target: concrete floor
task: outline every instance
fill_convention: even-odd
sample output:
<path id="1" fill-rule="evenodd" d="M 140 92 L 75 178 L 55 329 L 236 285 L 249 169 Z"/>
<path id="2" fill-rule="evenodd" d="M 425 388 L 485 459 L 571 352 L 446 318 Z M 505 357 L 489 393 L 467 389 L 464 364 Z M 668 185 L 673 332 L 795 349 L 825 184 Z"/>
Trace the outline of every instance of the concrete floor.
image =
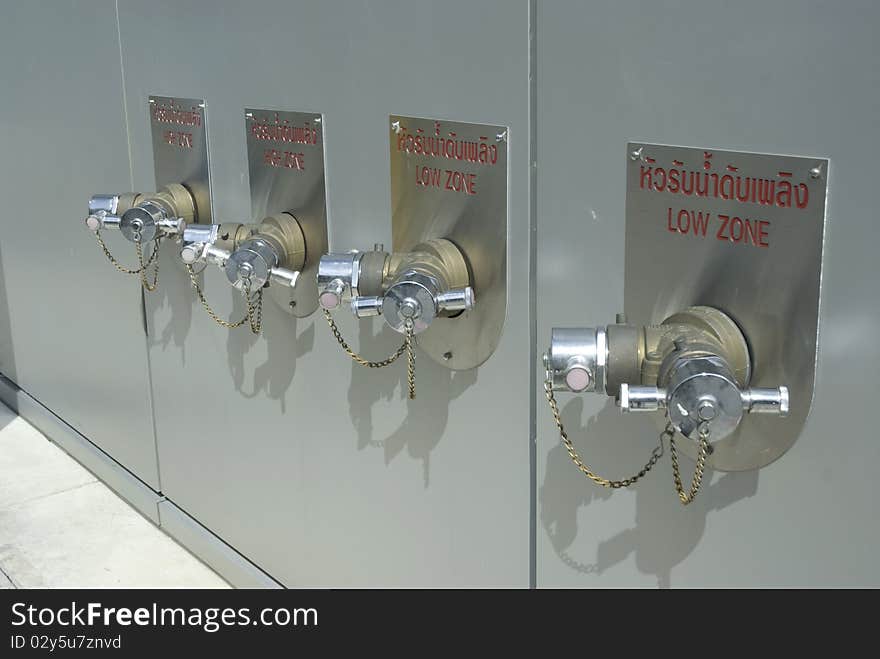
<path id="1" fill-rule="evenodd" d="M 25 421 L 0 403 L 0 588 L 121 588 L 134 587 L 229 588 L 219 576 L 134 510 L 95 477 Z"/>

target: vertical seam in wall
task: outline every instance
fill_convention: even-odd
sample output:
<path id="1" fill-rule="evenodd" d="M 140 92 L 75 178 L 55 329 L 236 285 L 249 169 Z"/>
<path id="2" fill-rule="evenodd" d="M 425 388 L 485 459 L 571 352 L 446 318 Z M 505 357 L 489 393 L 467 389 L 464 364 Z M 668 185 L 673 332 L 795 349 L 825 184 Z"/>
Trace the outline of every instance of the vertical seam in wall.
<path id="1" fill-rule="evenodd" d="M 537 234 L 537 28 L 537 0 L 529 0 L 529 46 L 528 63 L 529 85 L 529 238 L 528 280 L 530 356 L 529 455 L 530 492 L 529 557 L 529 588 L 537 588 L 537 437 L 536 433 L 537 419 L 536 393 L 538 384 L 537 359 L 537 286 L 536 278 Z"/>
<path id="2" fill-rule="evenodd" d="M 130 189 L 134 190 L 133 163 L 131 143 L 131 137 L 129 127 L 129 119 L 127 107 L 127 101 L 125 85 L 125 80 L 120 20 L 119 15 L 118 0 L 115 0 L 115 13 L 117 28 L 117 37 L 119 50 L 121 81 L 123 114 L 126 132 L 126 141 L 128 152 L 128 156 L 130 176 Z"/>
<path id="3" fill-rule="evenodd" d="M 161 476 L 159 465 L 158 442 L 155 409 L 153 397 L 153 381 L 149 347 L 149 339 L 146 309 L 146 301 L 144 289 L 139 286 L 140 300 L 140 309 L 144 333 L 144 346 L 147 369 L 147 381 L 148 389 L 147 393 L 151 424 L 156 472 L 156 481 L 160 494 L 162 489 Z M 134 181 L 132 145 L 129 116 L 127 106 L 127 100 L 120 16 L 119 11 L 119 1 L 115 0 L 114 4 L 117 29 L 117 39 L 119 52 L 123 114 L 125 127 L 129 166 L 130 190 L 134 190 Z"/>
<path id="4" fill-rule="evenodd" d="M 159 455 L 158 446 L 158 438 L 154 400 L 153 391 L 153 378 L 151 360 L 149 346 L 149 335 L 145 330 L 144 337 L 145 345 L 144 345 L 147 368 L 148 400 L 149 405 L 153 439 L 154 454 L 156 466 L 156 477 L 159 494 L 162 490 L 162 482 Z M 144 325 L 146 329 L 146 305 L 145 292 L 141 286 L 142 308 L 144 316 Z"/>

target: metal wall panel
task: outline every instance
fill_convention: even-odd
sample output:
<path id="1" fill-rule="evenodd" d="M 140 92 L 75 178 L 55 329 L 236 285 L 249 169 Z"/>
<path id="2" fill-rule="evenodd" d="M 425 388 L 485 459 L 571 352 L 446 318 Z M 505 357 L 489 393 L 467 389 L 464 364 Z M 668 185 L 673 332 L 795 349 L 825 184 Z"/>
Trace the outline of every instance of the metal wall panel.
<path id="1" fill-rule="evenodd" d="M 871 165 L 880 140 L 871 127 L 880 99 L 880 70 L 873 30 L 880 8 L 868 2 L 744 1 L 723 9 L 696 2 L 538 3 L 537 98 L 529 98 L 529 3 L 498 0 L 438 2 L 211 3 L 121 0 L 119 8 L 134 181 L 129 181 L 119 46 L 114 2 L 93 0 L 72 4 L 20 3 L 6 7 L 0 35 L 0 75 L 9 88 L 0 118 L 3 141 L 0 170 L 6 208 L 0 252 L 0 371 L 158 491 L 148 376 L 152 365 L 163 491 L 173 503 L 285 585 L 528 585 L 531 504 L 536 506 L 537 586 L 880 585 L 875 553 L 880 527 L 873 509 L 880 452 L 872 416 L 880 348 L 873 336 L 880 319 Z M 585 482 L 560 446 L 542 395 L 532 389 L 529 297 L 529 103 L 536 100 L 539 144 L 537 278 L 538 348 L 545 347 L 551 326 L 608 323 L 623 306 L 625 143 L 634 140 L 831 158 L 818 372 L 813 408 L 800 439 L 782 458 L 758 472 L 710 474 L 695 505 L 682 509 L 674 493 L 667 460 L 638 487 L 612 494 Z M 387 118 L 393 113 L 510 126 L 508 317 L 500 347 L 479 371 L 453 373 L 425 358 L 418 361 L 419 399 L 406 402 L 403 367 L 377 373 L 352 365 L 336 346 L 320 316 L 295 320 L 267 302 L 264 337 L 219 329 L 201 312 L 170 243 L 163 248 L 160 291 L 148 298 L 149 364 L 144 347 L 138 283 L 113 271 L 80 223 L 89 193 L 154 186 L 147 95 L 170 94 L 207 99 L 216 220 L 250 220 L 243 110 L 252 105 L 321 112 L 325 118 L 330 248 L 391 244 Z M 647 416 L 622 417 L 600 397 L 569 397 L 560 401 L 573 438 L 597 469 L 617 477 L 637 470 L 652 448 L 657 429 Z M 399 339 L 387 330 L 338 314 L 341 328 L 367 356 L 388 354 Z M 242 306 L 217 270 L 208 270 L 205 290 L 220 312 L 238 316 Z M 530 501 L 529 407 L 537 401 L 537 499 Z M 113 249 L 129 254 L 130 245 L 111 235 Z"/>
<path id="2" fill-rule="evenodd" d="M 149 344 L 163 490 L 170 500 L 285 585 L 528 585 L 529 576 L 529 409 L 532 394 L 528 302 L 529 79 L 528 2 L 323 2 L 183 3 L 166 0 L 124 0 L 119 5 L 135 182 L 142 187 L 153 182 L 146 103 L 149 93 L 206 98 L 216 222 L 247 220 L 249 208 L 243 109 L 256 106 L 324 113 L 330 249 L 391 243 L 388 116 L 395 113 L 510 126 L 509 299 L 506 327 L 497 352 L 479 370 L 454 373 L 424 357 L 418 361 L 418 399 L 406 402 L 403 367 L 379 371 L 356 367 L 338 348 L 320 315 L 295 320 L 267 301 L 261 338 L 216 327 L 199 306 L 172 249 L 163 249 L 161 292 L 148 298 Z M 389 330 L 338 314 L 341 328 L 366 355 L 387 355 L 401 340 Z M 242 307 L 216 268 L 206 272 L 205 289 L 222 315 Z"/>
<path id="3" fill-rule="evenodd" d="M 623 304 L 626 144 L 630 140 L 831 158 L 831 172 L 820 324 L 818 375 L 811 414 L 798 441 L 781 459 L 759 471 L 709 475 L 696 502 L 684 509 L 674 493 L 668 458 L 639 486 L 612 493 L 589 484 L 571 463 L 554 430 L 546 403 L 538 392 L 538 586 L 796 586 L 880 585 L 875 549 L 880 539 L 875 471 L 880 460 L 876 418 L 878 345 L 875 328 L 880 324 L 873 165 L 880 138 L 872 128 L 880 98 L 880 71 L 875 32 L 880 10 L 875 3 L 772 2 L 747 0 L 723 6 L 697 2 L 540 3 L 538 17 L 538 335 L 541 348 L 549 341 L 550 326 L 581 326 L 610 323 Z M 576 444 L 596 470 L 619 478 L 639 470 L 656 442 L 656 425 L 645 415 L 622 417 L 602 396 L 560 396 L 563 413 Z"/>
<path id="4" fill-rule="evenodd" d="M 0 371 L 152 487 L 159 489 L 139 282 L 121 275 L 105 260 L 91 233 L 82 225 L 90 193 L 129 190 L 130 178 L 115 4 L 109 0 L 91 0 L 75 3 L 4 3 L 0 34 L 0 78 L 4 86 L 1 120 L 0 179 L 3 211 L 0 263 Z M 134 262 L 134 250 L 118 236 L 109 243 L 129 264 Z"/>

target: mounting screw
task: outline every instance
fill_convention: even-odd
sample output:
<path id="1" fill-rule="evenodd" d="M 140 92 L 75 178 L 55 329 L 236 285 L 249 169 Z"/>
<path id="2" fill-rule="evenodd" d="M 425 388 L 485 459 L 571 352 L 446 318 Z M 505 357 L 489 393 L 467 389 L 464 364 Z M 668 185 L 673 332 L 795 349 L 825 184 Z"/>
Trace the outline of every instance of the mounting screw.
<path id="1" fill-rule="evenodd" d="M 632 161 L 637 161 L 641 159 L 644 147 L 641 147 L 631 152 L 630 157 Z"/>
<path id="2" fill-rule="evenodd" d="M 453 357 L 453 353 L 450 351 L 448 351 L 443 353 L 442 357 L 444 361 L 448 361 Z"/>
<path id="3" fill-rule="evenodd" d="M 401 130 L 401 127 L 399 119 L 398 121 L 394 121 L 391 125 L 392 130 L 394 130 L 394 132 L 399 134 Z"/>
<path id="4" fill-rule="evenodd" d="M 821 164 L 810 169 L 810 174 L 811 178 L 816 179 L 820 178 L 822 173 L 822 168 Z"/>
<path id="5" fill-rule="evenodd" d="M 292 310 L 293 309 L 297 306 L 297 302 L 295 301 L 291 301 L 289 302 L 289 306 Z"/>
<path id="6" fill-rule="evenodd" d="M 503 132 L 496 134 L 495 138 L 497 142 L 507 141 L 508 130 L 504 130 Z"/>

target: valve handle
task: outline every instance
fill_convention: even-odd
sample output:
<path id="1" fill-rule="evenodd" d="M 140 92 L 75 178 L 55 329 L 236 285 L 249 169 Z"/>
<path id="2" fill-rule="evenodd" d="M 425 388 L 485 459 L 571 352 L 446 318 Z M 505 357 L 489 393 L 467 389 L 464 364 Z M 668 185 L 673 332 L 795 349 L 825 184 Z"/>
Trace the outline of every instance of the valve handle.
<path id="1" fill-rule="evenodd" d="M 214 245 L 217 238 L 218 230 L 218 225 L 195 225 L 189 226 L 185 224 L 180 235 L 183 244 L 180 254 L 181 260 L 186 264 L 191 264 L 205 261 L 208 248 Z"/>
<path id="2" fill-rule="evenodd" d="M 99 210 L 90 214 L 85 220 L 86 227 L 93 232 L 108 228 L 118 228 L 121 220 L 119 216 L 109 214 L 103 210 Z"/>
<path id="3" fill-rule="evenodd" d="M 374 317 L 381 314 L 384 298 L 377 296 L 358 296 L 351 299 L 351 308 L 354 315 L 358 318 Z"/>
<path id="4" fill-rule="evenodd" d="M 211 244 L 207 244 L 204 249 L 203 258 L 207 263 L 210 263 L 222 268 L 225 266 L 231 255 L 231 251 L 223 248 L 217 247 Z"/>
<path id="5" fill-rule="evenodd" d="M 618 401 L 622 413 L 633 411 L 654 411 L 667 408 L 667 390 L 654 386 L 630 385 L 623 382 L 620 386 L 620 392 Z"/>
<path id="6" fill-rule="evenodd" d="M 741 392 L 744 411 L 750 413 L 777 414 L 781 417 L 787 417 L 790 412 L 790 405 L 789 390 L 787 386 L 783 385 L 776 388 L 750 388 Z"/>
<path id="7" fill-rule="evenodd" d="M 169 218 L 161 219 L 156 222 L 156 225 L 160 232 L 166 235 L 183 235 L 186 229 L 186 222 L 183 218 L 177 217 L 175 218 Z"/>
<path id="8" fill-rule="evenodd" d="M 475 297 L 472 287 L 468 286 L 461 289 L 455 289 L 435 295 L 435 302 L 439 310 L 444 311 L 463 311 L 470 310 L 474 307 L 475 301 Z"/>
<path id="9" fill-rule="evenodd" d="M 749 388 L 740 392 L 742 403 L 743 411 L 747 413 L 777 414 L 781 417 L 787 417 L 790 412 L 789 388 L 783 385 L 776 388 Z M 631 385 L 624 383 L 620 387 L 618 403 L 622 412 L 639 411 L 654 411 L 667 408 L 668 403 L 668 395 L 666 389 L 653 386 Z M 706 415 L 710 413 L 707 408 Z M 710 420 L 710 417 L 702 420 Z"/>
<path id="10" fill-rule="evenodd" d="M 443 276 L 435 276 L 412 266 L 398 267 L 393 281 L 389 283 L 387 269 L 389 256 L 376 244 L 374 251 L 368 252 L 330 253 L 322 256 L 319 263 L 317 276 L 320 306 L 326 311 L 336 310 L 344 301 L 349 301 L 352 312 L 358 319 L 382 315 L 390 327 L 404 334 L 407 319 L 411 322 L 414 335 L 425 331 L 439 312 L 460 312 L 472 309 L 476 303 L 472 286 L 444 290 Z"/>
<path id="11" fill-rule="evenodd" d="M 278 266 L 270 270 L 270 281 L 279 285 L 294 288 L 296 285 L 300 275 L 299 271 L 290 270 L 290 269 Z"/>

